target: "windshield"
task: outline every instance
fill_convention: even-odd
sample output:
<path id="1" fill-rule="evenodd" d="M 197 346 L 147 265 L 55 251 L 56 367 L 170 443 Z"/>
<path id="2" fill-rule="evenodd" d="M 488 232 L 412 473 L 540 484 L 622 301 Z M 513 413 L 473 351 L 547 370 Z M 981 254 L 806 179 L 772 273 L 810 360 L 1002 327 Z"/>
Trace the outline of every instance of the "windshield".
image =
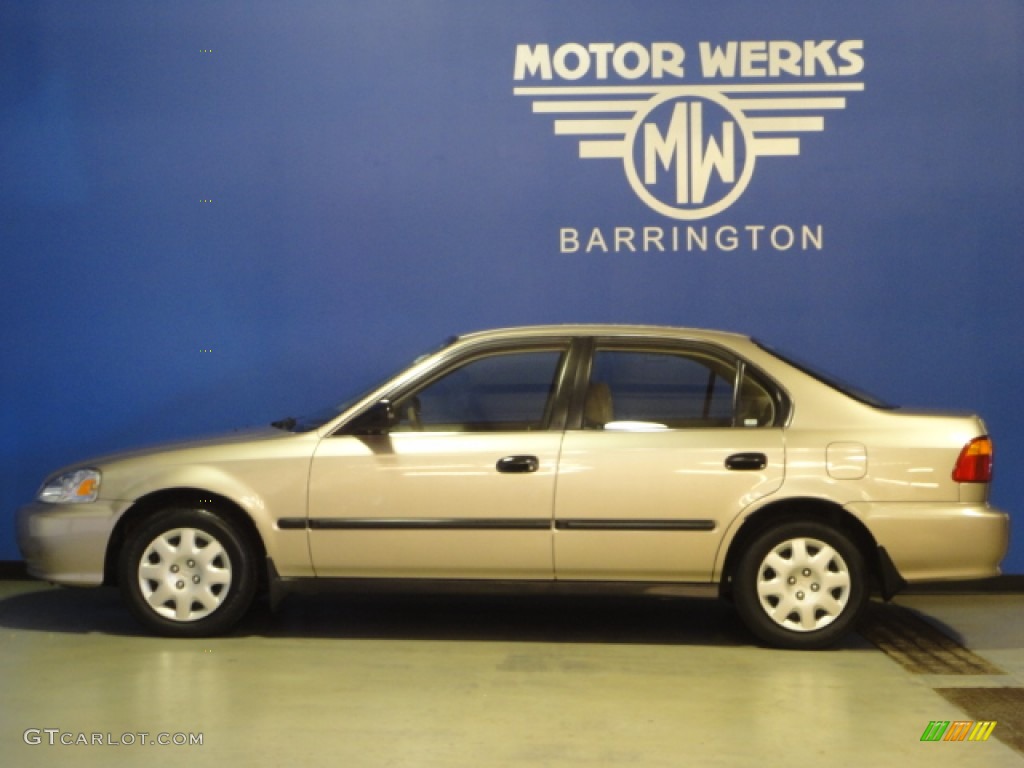
<path id="1" fill-rule="evenodd" d="M 307 432 L 317 429 L 333 419 L 412 366 L 450 346 L 457 338 L 452 336 L 440 346 L 428 353 L 418 356 L 409 364 L 379 380 L 373 386 L 360 388 L 357 393 L 348 397 L 335 405 L 326 406 L 306 415 L 299 417 L 289 417 L 273 422 L 272 426 L 281 429 L 294 432 Z"/>
<path id="2" fill-rule="evenodd" d="M 754 343 L 780 360 L 851 398 L 875 408 L 892 410 L 897 407 L 865 391 L 815 367 L 754 338 Z"/>

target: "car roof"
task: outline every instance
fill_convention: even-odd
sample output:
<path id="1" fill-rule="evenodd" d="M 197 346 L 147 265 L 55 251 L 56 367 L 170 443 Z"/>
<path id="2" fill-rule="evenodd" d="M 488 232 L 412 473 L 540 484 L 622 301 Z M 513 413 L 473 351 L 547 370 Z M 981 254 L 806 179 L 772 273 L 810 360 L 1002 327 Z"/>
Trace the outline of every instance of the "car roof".
<path id="1" fill-rule="evenodd" d="M 471 332 L 457 336 L 456 341 L 495 340 L 542 336 L 609 336 L 684 339 L 726 343 L 751 340 L 747 335 L 726 331 L 708 329 L 655 325 L 627 324 L 553 324 L 549 325 L 518 326 Z"/>

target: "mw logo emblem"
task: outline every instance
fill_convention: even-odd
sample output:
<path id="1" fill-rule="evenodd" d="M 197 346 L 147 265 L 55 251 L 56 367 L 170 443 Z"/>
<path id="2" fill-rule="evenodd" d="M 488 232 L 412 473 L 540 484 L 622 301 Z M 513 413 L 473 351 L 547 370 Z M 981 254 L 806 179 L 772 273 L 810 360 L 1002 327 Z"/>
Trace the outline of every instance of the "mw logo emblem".
<path id="1" fill-rule="evenodd" d="M 713 96 L 671 96 L 652 99 L 647 112 L 639 112 L 626 136 L 631 149 L 625 158 L 625 171 L 633 191 L 650 207 L 669 217 L 684 218 L 699 218 L 712 215 L 728 206 L 743 192 L 753 172 L 753 154 L 745 150 L 752 140 L 742 118 L 725 99 Z"/>
<path id="2" fill-rule="evenodd" d="M 578 137 L 579 158 L 621 160 L 628 183 L 638 198 L 657 213 L 679 220 L 700 220 L 716 215 L 735 203 L 747 188 L 759 158 L 799 156 L 802 135 L 824 131 L 824 112 L 846 108 L 845 92 L 863 91 L 863 82 L 736 85 L 568 86 L 515 87 L 514 94 L 533 98 L 533 112 L 554 115 L 554 135 Z"/>

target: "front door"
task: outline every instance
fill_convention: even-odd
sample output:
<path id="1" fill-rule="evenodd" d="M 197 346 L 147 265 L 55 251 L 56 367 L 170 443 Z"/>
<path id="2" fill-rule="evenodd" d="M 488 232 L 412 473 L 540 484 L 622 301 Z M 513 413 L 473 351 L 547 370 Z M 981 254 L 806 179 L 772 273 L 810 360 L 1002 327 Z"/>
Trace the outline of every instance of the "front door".
<path id="1" fill-rule="evenodd" d="M 544 579 L 553 578 L 552 529 L 554 493 L 563 424 L 555 407 L 569 344 L 548 341 L 544 344 L 480 352 L 452 363 L 394 396 L 394 425 L 383 434 L 339 434 L 322 439 L 312 462 L 309 492 L 309 533 L 313 564 L 318 576 L 487 579 L 501 578 Z"/>

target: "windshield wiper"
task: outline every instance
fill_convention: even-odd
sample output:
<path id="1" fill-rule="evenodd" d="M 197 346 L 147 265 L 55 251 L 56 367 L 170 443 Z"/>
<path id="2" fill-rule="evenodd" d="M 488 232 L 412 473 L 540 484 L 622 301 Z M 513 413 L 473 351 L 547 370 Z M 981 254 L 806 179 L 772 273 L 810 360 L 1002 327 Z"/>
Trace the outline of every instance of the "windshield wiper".
<path id="1" fill-rule="evenodd" d="M 271 423 L 272 427 L 288 431 L 293 430 L 297 423 L 297 420 L 293 417 L 288 417 Z"/>

